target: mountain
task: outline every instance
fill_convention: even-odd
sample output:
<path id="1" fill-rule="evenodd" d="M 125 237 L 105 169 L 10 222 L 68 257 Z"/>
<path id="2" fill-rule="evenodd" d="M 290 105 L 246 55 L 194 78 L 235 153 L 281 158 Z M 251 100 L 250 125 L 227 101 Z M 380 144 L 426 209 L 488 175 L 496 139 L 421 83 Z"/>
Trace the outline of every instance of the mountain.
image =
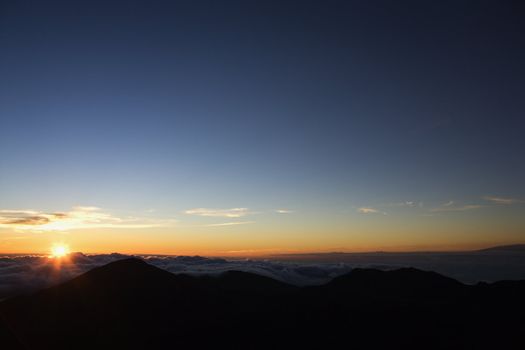
<path id="1" fill-rule="evenodd" d="M 0 344 L 3 350 L 4 349 L 21 350 L 25 348 L 24 347 L 9 328 L 3 321 L 0 321 Z"/>
<path id="2" fill-rule="evenodd" d="M 479 250 L 476 252 L 485 252 L 485 253 L 489 252 L 502 253 L 520 253 L 525 254 L 525 244 L 513 244 L 515 245 L 511 245 L 497 246 Z"/>
<path id="3" fill-rule="evenodd" d="M 365 290 L 374 289 L 375 292 L 382 294 L 387 293 L 391 293 L 395 290 L 400 292 L 410 290 L 414 291 L 429 290 L 440 290 L 452 288 L 458 288 L 463 285 L 454 279 L 446 277 L 434 272 L 421 270 L 413 268 L 404 268 L 388 271 L 373 269 L 354 268 L 350 273 L 335 278 L 327 284 L 327 287 L 348 289 L 365 288 Z"/>
<path id="4" fill-rule="evenodd" d="M 384 349 L 482 349 L 489 348 L 520 349 L 525 342 L 525 302 L 521 299 L 525 292 L 525 281 L 504 281 L 492 284 L 465 285 L 436 273 L 412 269 L 385 271 L 369 269 L 357 269 L 322 286 L 299 288 L 255 274 L 233 271 L 217 276 L 174 275 L 134 258 L 117 261 L 95 269 L 67 282 L 31 295 L 14 298 L 0 303 L 0 315 L 5 327 L 0 326 L 2 349 L 18 349 L 22 343 L 24 349 L 148 349 L 159 348 L 176 349 L 184 347 L 203 349 L 227 347 L 233 349 L 323 348 Z"/>
<path id="5" fill-rule="evenodd" d="M 324 289 L 346 294 L 346 296 L 352 295 L 355 298 L 379 299 L 396 300 L 403 298 L 407 300 L 412 300 L 424 298 L 440 298 L 463 294 L 466 290 L 466 286 L 455 280 L 430 271 L 424 271 L 413 268 L 403 268 L 390 271 L 356 268 L 349 273 L 334 279 L 323 287 Z"/>

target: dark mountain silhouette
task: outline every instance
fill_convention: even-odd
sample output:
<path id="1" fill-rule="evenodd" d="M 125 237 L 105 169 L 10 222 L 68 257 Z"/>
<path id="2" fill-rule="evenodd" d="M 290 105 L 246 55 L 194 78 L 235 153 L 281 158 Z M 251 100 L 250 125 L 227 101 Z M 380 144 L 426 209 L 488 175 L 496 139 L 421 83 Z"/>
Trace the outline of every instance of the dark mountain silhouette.
<path id="1" fill-rule="evenodd" d="M 175 275 L 152 266 L 139 259 L 125 259 L 92 270 L 61 285 L 43 290 L 33 295 L 14 298 L 0 303 L 0 339 L 3 349 L 103 349 L 204 348 L 257 349 L 293 348 L 406 349 L 522 349 L 525 342 L 525 281 L 505 281 L 489 284 L 465 285 L 436 273 L 407 268 L 390 271 L 357 269 L 322 286 L 298 288 L 255 274 L 233 271 L 217 276 L 203 276 Z"/>
<path id="2" fill-rule="evenodd" d="M 484 249 L 478 250 L 478 252 L 490 252 L 511 253 L 521 253 L 525 254 L 525 244 L 513 244 L 515 245 L 511 245 L 497 246 Z"/>
<path id="3" fill-rule="evenodd" d="M 22 345 L 11 330 L 9 328 L 3 321 L 0 321 L 0 344 L 2 347 L 2 349 L 11 349 L 15 350 L 24 349 Z"/>
<path id="4" fill-rule="evenodd" d="M 459 288 L 464 285 L 455 280 L 430 271 L 423 271 L 413 268 L 402 268 L 391 271 L 387 271 L 372 269 L 354 268 L 352 272 L 335 278 L 327 284 L 327 287 L 336 288 L 352 289 L 361 288 L 368 291 L 371 289 L 380 294 L 391 293 L 394 291 L 404 292 L 409 291 L 418 291 L 426 290 L 430 291 L 454 288 L 455 289 Z"/>
<path id="5" fill-rule="evenodd" d="M 380 299 L 391 300 L 398 300 L 402 298 L 409 300 L 413 300 L 425 298 L 436 298 L 453 296 L 463 294 L 465 290 L 464 285 L 455 280 L 433 272 L 422 271 L 414 268 L 403 268 L 391 271 L 386 271 L 374 269 L 366 269 L 356 268 L 350 273 L 336 278 L 321 288 L 330 292 L 334 292 L 357 298 L 364 298 L 376 300 Z"/>

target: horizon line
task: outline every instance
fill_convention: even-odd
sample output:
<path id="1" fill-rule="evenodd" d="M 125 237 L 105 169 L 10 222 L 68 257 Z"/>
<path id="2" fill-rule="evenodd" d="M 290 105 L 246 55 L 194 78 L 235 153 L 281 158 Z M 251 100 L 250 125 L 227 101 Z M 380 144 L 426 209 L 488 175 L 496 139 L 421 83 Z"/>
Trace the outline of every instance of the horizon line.
<path id="1" fill-rule="evenodd" d="M 69 255 L 78 253 L 86 255 L 107 255 L 116 254 L 132 256 L 146 256 L 150 255 L 155 256 L 196 256 L 218 258 L 222 258 L 265 257 L 301 256 L 316 255 L 371 254 L 401 254 L 458 253 L 463 253 L 476 252 L 499 248 L 506 248 L 520 246 L 525 246 L 525 242 L 523 243 L 517 243 L 497 245 L 491 245 L 481 248 L 465 249 L 433 250 L 378 250 L 356 251 L 319 251 L 297 252 L 262 254 L 207 254 L 182 254 L 160 253 L 121 253 L 117 251 L 107 252 L 91 252 L 73 251 L 68 254 Z M 15 252 L 9 253 L 0 252 L 0 256 L 47 256 L 51 255 L 50 252 Z"/>

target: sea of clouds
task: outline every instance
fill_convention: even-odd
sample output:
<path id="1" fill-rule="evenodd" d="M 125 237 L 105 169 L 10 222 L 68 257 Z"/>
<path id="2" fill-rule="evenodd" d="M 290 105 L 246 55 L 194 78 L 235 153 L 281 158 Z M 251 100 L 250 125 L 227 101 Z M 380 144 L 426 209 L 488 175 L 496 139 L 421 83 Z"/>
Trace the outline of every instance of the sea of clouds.
<path id="1" fill-rule="evenodd" d="M 296 285 L 312 285 L 325 283 L 337 276 L 347 273 L 351 270 L 351 265 L 343 263 L 311 263 L 279 262 L 267 260 L 229 260 L 218 258 L 208 258 L 197 256 L 139 256 L 144 260 L 157 267 L 173 273 L 200 274 L 218 274 L 230 270 L 234 270 L 254 273 Z M 28 293 L 66 281 L 94 268 L 130 256 L 119 254 L 87 255 L 80 253 L 73 253 L 66 259 L 56 259 L 43 256 L 0 256 L 0 300 L 22 293 Z"/>
<path id="2" fill-rule="evenodd" d="M 490 282 L 509 279 L 525 279 L 525 245 L 519 251 L 484 251 L 460 253 L 375 253 L 351 254 L 339 253 L 281 256 L 274 260 L 208 258 L 199 256 L 136 256 L 159 268 L 175 273 L 182 273 L 194 275 L 211 274 L 219 274 L 230 270 L 234 270 L 254 273 L 299 286 L 324 284 L 336 277 L 349 272 L 356 267 L 373 268 L 385 270 L 409 266 L 425 270 L 437 272 L 456 279 L 464 283 Z M 114 261 L 130 257 L 129 255 L 115 254 L 87 255 L 80 253 L 71 253 L 67 258 L 56 259 L 45 256 L 0 256 L 0 300 L 22 293 L 30 293 L 66 281 L 92 269 Z"/>

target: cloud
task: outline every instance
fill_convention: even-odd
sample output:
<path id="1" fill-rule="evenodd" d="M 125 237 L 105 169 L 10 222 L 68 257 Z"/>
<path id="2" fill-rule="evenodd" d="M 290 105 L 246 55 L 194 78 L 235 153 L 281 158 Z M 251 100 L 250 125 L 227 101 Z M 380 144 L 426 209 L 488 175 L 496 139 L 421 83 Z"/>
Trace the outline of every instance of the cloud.
<path id="1" fill-rule="evenodd" d="M 292 210 L 284 209 L 279 209 L 274 211 L 279 214 L 289 214 L 294 212 Z"/>
<path id="2" fill-rule="evenodd" d="M 494 281 L 506 278 L 519 279 L 525 274 L 525 268 L 522 257 L 510 259 L 508 254 L 497 254 L 481 252 L 462 252 L 446 254 L 438 253 L 407 254 L 401 253 L 346 254 L 342 253 L 327 254 L 291 255 L 275 256 L 279 259 L 290 259 L 290 261 L 278 261 L 270 260 L 209 258 L 198 256 L 166 256 L 146 255 L 138 256 L 154 266 L 176 274 L 181 273 L 195 275 L 212 275 L 234 270 L 254 273 L 297 285 L 317 285 L 325 283 L 338 276 L 350 272 L 354 267 L 388 269 L 410 266 L 426 270 L 436 271 L 468 283 L 475 283 L 481 280 Z M 81 253 L 72 253 L 58 265 L 54 259 L 44 256 L 0 256 L 0 300 L 22 293 L 30 293 L 66 281 L 94 268 L 130 256 L 118 254 L 85 255 Z M 457 258 L 452 260 L 450 254 L 456 254 Z"/>
<path id="3" fill-rule="evenodd" d="M 159 220 L 143 219 L 130 217 L 124 218 L 120 218 L 108 213 L 97 207 L 89 206 L 77 206 L 70 211 L 49 213 L 32 210 L 0 210 L 0 228 L 9 228 L 21 231 L 65 231 L 79 229 L 102 228 L 145 228 L 162 226 L 167 224 L 169 220 Z"/>
<path id="4" fill-rule="evenodd" d="M 53 259 L 43 256 L 8 256 L 0 257 L 0 300 L 21 293 L 28 293 L 65 281 L 74 277 L 95 267 L 103 265 L 115 260 L 123 258 L 123 255 L 115 254 L 102 255 L 95 257 L 88 256 L 78 253 L 70 255 L 69 259 L 64 259 L 60 266 L 56 265 Z"/>
<path id="5" fill-rule="evenodd" d="M 53 220 L 62 218 L 67 214 L 61 213 L 49 213 L 47 214 L 32 210 L 0 210 L 0 228 L 5 227 L 21 227 L 29 226 L 27 227 L 40 226 L 45 225 L 49 223 Z"/>
<path id="6" fill-rule="evenodd" d="M 232 222 L 220 223 L 204 225 L 207 227 L 215 227 L 228 226 L 241 225 L 248 224 L 252 224 L 256 222 L 254 221 L 241 221 L 237 222 Z"/>
<path id="7" fill-rule="evenodd" d="M 379 213 L 379 211 L 377 209 L 369 207 L 362 207 L 357 209 L 358 212 L 364 214 L 368 214 Z"/>
<path id="8" fill-rule="evenodd" d="M 253 214 L 248 208 L 242 208 L 220 209 L 199 208 L 190 209 L 185 211 L 184 213 L 190 215 L 195 215 L 205 217 L 215 217 L 234 218 L 238 218 Z"/>
<path id="9" fill-rule="evenodd" d="M 474 204 L 472 204 L 460 206 L 455 205 L 454 201 L 450 201 L 446 203 L 445 202 L 442 206 L 429 210 L 432 212 L 457 212 L 473 210 L 478 209 L 483 207 L 482 205 Z"/>
<path id="10" fill-rule="evenodd" d="M 101 209 L 101 208 L 93 206 L 77 206 L 73 208 L 76 211 L 91 212 L 100 211 Z"/>
<path id="11" fill-rule="evenodd" d="M 347 264 L 333 263 L 305 263 L 279 262 L 263 260 L 229 260 L 218 258 L 208 258 L 197 256 L 139 256 L 149 263 L 155 266 L 173 273 L 182 273 L 195 275 L 210 274 L 218 274 L 232 270 L 250 272 L 298 285 L 308 285 L 325 283 L 335 277 L 350 271 L 351 267 Z M 22 293 L 28 293 L 66 281 L 79 275 L 93 268 L 128 257 L 124 255 L 118 254 L 86 255 L 79 253 L 73 253 L 58 266 L 53 258 L 42 256 L 0 256 L 0 301 L 4 298 Z"/>
<path id="12" fill-rule="evenodd" d="M 524 203 L 525 201 L 519 199 L 513 198 L 496 197 L 490 196 L 486 196 L 482 198 L 495 204 L 508 205 L 516 204 L 520 203 Z"/>
<path id="13" fill-rule="evenodd" d="M 402 202 L 398 202 L 390 204 L 392 206 L 409 207 L 414 207 L 418 205 L 419 204 L 413 201 L 404 201 Z"/>
<path id="14" fill-rule="evenodd" d="M 41 215 L 27 211 L 28 212 L 18 211 L 9 211 L 5 210 L 0 212 L 0 227 L 3 225 L 42 225 L 47 223 L 51 220 L 47 216 Z"/>

